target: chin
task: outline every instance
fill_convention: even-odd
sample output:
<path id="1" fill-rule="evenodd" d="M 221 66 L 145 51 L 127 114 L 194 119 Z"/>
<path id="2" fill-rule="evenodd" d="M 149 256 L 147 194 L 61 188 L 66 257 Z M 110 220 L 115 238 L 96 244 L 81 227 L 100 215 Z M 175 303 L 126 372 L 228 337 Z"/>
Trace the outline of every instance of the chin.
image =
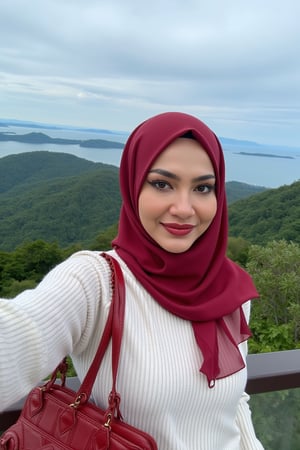
<path id="1" fill-rule="evenodd" d="M 174 254 L 180 254 L 185 252 L 189 250 L 193 244 L 192 242 L 190 245 L 178 246 L 180 245 L 174 246 L 176 245 L 170 246 L 161 246 L 166 252 Z"/>

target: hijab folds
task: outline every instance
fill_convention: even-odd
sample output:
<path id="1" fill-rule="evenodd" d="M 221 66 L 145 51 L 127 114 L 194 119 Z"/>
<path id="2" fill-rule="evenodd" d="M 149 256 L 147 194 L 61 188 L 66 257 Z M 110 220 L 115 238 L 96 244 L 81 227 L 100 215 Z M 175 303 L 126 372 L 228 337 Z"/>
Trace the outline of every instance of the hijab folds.
<path id="1" fill-rule="evenodd" d="M 191 322 L 196 340 L 203 356 L 203 361 L 200 371 L 206 375 L 209 386 L 213 387 L 216 379 L 228 376 L 244 368 L 245 364 L 237 346 L 251 335 L 242 308 L 242 304 L 258 295 L 249 275 L 226 256 L 228 227 L 227 222 L 227 210 L 225 190 L 225 172 L 223 152 L 219 141 L 213 132 L 202 122 L 191 115 L 175 112 L 168 112 L 152 117 L 141 124 L 132 132 L 124 148 L 120 168 L 120 185 L 123 202 L 121 210 L 118 235 L 113 242 L 113 246 L 142 285 L 161 306 L 173 314 Z M 149 171 L 155 160 L 169 144 L 190 131 L 209 156 L 214 168 L 216 179 L 217 212 L 210 226 L 203 235 L 199 237 L 189 250 L 182 253 L 171 253 L 161 248 L 145 231 L 140 221 L 138 211 L 138 202 L 139 194 Z"/>

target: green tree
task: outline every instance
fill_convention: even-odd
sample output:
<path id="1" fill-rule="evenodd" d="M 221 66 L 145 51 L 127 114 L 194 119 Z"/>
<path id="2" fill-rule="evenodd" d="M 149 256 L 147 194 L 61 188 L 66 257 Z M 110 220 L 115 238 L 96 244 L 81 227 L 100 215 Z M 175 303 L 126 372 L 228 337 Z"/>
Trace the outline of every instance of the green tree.
<path id="1" fill-rule="evenodd" d="M 111 244 L 112 240 L 116 237 L 118 228 L 118 223 L 116 223 L 111 226 L 107 228 L 104 232 L 100 233 L 92 243 L 90 247 L 92 250 L 96 250 L 103 251 L 111 249 Z"/>
<path id="2" fill-rule="evenodd" d="M 6 265 L 10 262 L 11 258 L 11 253 L 7 252 L 0 251 L 0 282 L 2 285 L 5 275 L 5 269 Z"/>
<path id="3" fill-rule="evenodd" d="M 5 298 L 13 298 L 20 293 L 25 290 L 29 289 L 33 289 L 36 285 L 37 284 L 35 280 L 28 280 L 30 279 L 19 281 L 13 279 L 8 281 L 3 286 L 1 291 L 1 295 Z"/>
<path id="4" fill-rule="evenodd" d="M 63 260 L 62 252 L 57 243 L 48 243 L 42 240 L 36 240 L 38 241 L 28 242 L 20 246 L 12 253 L 3 270 L 5 279 L 13 279 L 20 281 L 27 279 L 38 281 L 53 267 Z"/>
<path id="5" fill-rule="evenodd" d="M 245 199 L 239 200 L 229 205 L 229 225 L 230 235 L 236 237 L 240 236 L 254 244 L 264 245 L 274 240 L 285 240 L 300 243 L 300 206 L 299 202 L 300 190 L 300 180 L 290 185 L 282 186 L 276 189 L 270 189 L 264 192 L 253 195 Z"/>
<path id="6" fill-rule="evenodd" d="M 260 299 L 253 302 L 251 323 L 251 327 L 255 338 L 250 343 L 250 351 L 273 351 L 296 348 L 299 346 L 300 311 L 300 294 L 299 290 L 300 282 L 300 247 L 298 243 L 282 241 L 274 241 L 263 247 L 256 245 L 252 245 L 249 250 L 246 268 L 252 276 L 256 286 L 260 295 Z"/>
<path id="7" fill-rule="evenodd" d="M 228 241 L 227 254 L 228 257 L 240 265 L 244 267 L 246 267 L 245 266 L 247 262 L 249 249 L 250 247 L 250 243 L 246 240 L 241 237 L 229 237 Z"/>

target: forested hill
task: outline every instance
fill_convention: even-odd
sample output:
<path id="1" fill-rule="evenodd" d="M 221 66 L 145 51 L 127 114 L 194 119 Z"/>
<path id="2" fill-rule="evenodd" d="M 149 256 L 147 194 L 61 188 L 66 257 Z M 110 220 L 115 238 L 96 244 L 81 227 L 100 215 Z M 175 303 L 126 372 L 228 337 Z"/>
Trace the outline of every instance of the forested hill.
<path id="1" fill-rule="evenodd" d="M 62 247 L 74 243 L 87 243 L 98 233 L 117 221 L 121 202 L 120 198 L 118 177 L 119 169 L 115 166 L 87 161 L 72 155 L 49 152 L 32 152 L 0 158 L 0 250 L 11 250 L 24 241 L 31 241 L 39 238 L 50 242 L 57 241 Z"/>
<path id="2" fill-rule="evenodd" d="M 69 154 L 43 151 L 32 152 L 6 156 L 0 159 L 0 193 L 6 192 L 13 188 L 20 186 L 24 189 L 30 188 L 31 184 L 42 181 L 46 181 L 55 178 L 64 178 L 76 175 L 80 175 L 98 169 L 110 169 L 115 166 L 111 166 L 86 160 Z"/>
<path id="3" fill-rule="evenodd" d="M 236 201 L 229 206 L 229 226 L 230 235 L 236 237 L 242 237 L 250 242 L 263 245 L 273 240 L 279 240 L 283 239 L 300 243 L 300 180 L 295 183 L 266 191 L 242 200 Z"/>
<path id="4" fill-rule="evenodd" d="M 69 154 L 39 151 L 7 156 L 0 159 L 0 250 L 12 250 L 18 245 L 25 241 L 40 239 L 50 242 L 56 241 L 62 246 L 67 246 L 74 243 L 87 244 L 108 227 L 117 222 L 121 203 L 118 177 L 119 171 L 118 167 L 100 163 L 95 163 Z M 264 188 L 236 182 L 228 182 L 226 186 L 229 202 L 261 192 Z"/>

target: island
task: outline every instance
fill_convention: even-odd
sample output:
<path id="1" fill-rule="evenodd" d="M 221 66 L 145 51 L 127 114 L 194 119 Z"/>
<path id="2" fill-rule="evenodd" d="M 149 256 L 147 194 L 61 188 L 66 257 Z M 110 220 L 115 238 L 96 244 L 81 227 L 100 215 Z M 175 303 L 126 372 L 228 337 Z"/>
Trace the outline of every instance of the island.
<path id="1" fill-rule="evenodd" d="M 281 155 L 269 154 L 263 153 L 241 152 L 235 152 L 235 154 L 250 156 L 266 157 L 273 158 L 278 158 L 291 159 L 295 159 L 294 157 L 286 155 Z"/>
<path id="2" fill-rule="evenodd" d="M 81 140 L 75 139 L 53 138 L 43 133 L 39 132 L 33 132 L 25 134 L 20 135 L 9 132 L 0 132 L 0 142 L 14 141 L 16 142 L 30 144 L 47 144 L 70 145 L 79 145 L 80 147 L 93 148 L 120 148 L 120 149 L 124 147 L 124 143 L 119 142 L 100 139 Z"/>

